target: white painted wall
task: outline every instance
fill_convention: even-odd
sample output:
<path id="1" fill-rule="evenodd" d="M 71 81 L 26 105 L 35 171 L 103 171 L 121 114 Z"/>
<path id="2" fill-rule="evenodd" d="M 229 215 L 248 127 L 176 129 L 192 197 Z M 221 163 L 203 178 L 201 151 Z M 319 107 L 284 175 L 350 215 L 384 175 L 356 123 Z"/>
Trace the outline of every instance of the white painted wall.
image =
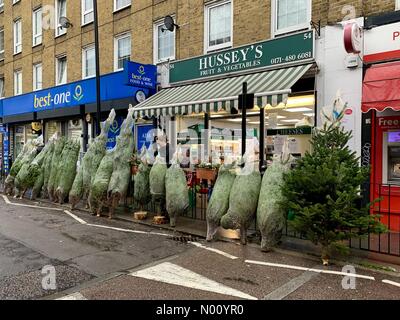
<path id="1" fill-rule="evenodd" d="M 328 26 L 322 29 L 320 39 L 316 39 L 316 60 L 320 70 L 316 77 L 318 125 L 321 124 L 320 112 L 322 107 L 332 105 L 336 97 L 337 91 L 341 90 L 343 102 L 348 102 L 349 107 L 353 111 L 352 115 L 346 116 L 343 123 L 346 129 L 353 131 L 353 137 L 348 146 L 360 156 L 361 154 L 361 111 L 362 89 L 362 63 L 359 58 L 358 68 L 352 69 L 347 68 L 347 60 L 350 55 L 345 51 L 343 41 L 343 27 L 339 24 L 334 26 Z M 355 20 L 361 27 L 363 24 L 363 17 Z"/>

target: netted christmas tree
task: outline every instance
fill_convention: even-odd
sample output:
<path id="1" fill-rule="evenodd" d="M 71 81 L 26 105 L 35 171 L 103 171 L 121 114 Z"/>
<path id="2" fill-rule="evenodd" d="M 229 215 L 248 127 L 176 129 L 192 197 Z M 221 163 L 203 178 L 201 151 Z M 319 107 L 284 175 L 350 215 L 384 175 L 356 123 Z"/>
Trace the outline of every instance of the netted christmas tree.
<path id="1" fill-rule="evenodd" d="M 369 175 L 369 168 L 360 166 L 359 158 L 348 148 L 348 143 L 352 136 L 352 132 L 346 132 L 341 123 L 344 112 L 336 113 L 333 118 L 328 120 L 322 128 L 314 130 L 311 142 L 312 150 L 296 163 L 296 167 L 284 176 L 283 193 L 285 197 L 283 204 L 287 212 L 294 212 L 293 220 L 289 222 L 295 229 L 308 239 L 322 247 L 322 257 L 324 264 L 328 264 L 329 259 L 333 249 L 337 249 L 341 252 L 346 252 L 348 249 L 346 240 L 366 236 L 369 232 L 373 233 L 384 232 L 386 228 L 379 221 L 376 215 L 370 215 L 369 206 L 361 206 L 362 192 L 361 187 Z"/>

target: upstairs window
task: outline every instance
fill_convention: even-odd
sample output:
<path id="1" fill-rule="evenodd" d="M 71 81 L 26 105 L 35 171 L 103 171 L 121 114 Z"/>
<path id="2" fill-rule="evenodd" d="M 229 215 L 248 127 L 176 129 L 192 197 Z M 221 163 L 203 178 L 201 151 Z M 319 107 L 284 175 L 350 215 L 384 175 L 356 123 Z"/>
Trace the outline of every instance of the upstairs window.
<path id="1" fill-rule="evenodd" d="M 57 58 L 56 63 L 56 85 L 58 85 L 65 84 L 67 81 L 67 57 L 65 56 L 61 56 Z"/>
<path id="2" fill-rule="evenodd" d="M 165 29 L 164 22 L 162 21 L 154 24 L 154 62 L 159 63 L 164 61 L 173 60 L 175 59 L 175 28 L 172 32 Z"/>
<path id="3" fill-rule="evenodd" d="M 40 63 L 33 65 L 33 89 L 34 91 L 42 89 L 42 64 Z"/>
<path id="4" fill-rule="evenodd" d="M 56 36 L 58 36 L 62 35 L 66 33 L 66 29 L 61 26 L 60 22 L 60 18 L 62 17 L 66 17 L 66 0 L 56 0 L 55 5 L 55 13 L 56 19 L 55 18 L 56 29 Z"/>
<path id="5" fill-rule="evenodd" d="M 21 19 L 17 19 L 19 20 L 14 21 L 14 54 L 17 54 L 21 52 L 22 50 L 22 24 Z"/>
<path id="6" fill-rule="evenodd" d="M 124 34 L 119 36 L 118 35 L 115 39 L 114 50 L 114 69 L 115 71 L 123 69 L 124 65 L 124 62 L 130 60 L 131 52 L 131 38 L 130 34 Z"/>
<path id="7" fill-rule="evenodd" d="M 222 1 L 224 2 L 215 3 L 205 7 L 205 45 L 206 51 L 212 51 L 221 49 L 226 48 L 232 46 L 232 27 L 233 23 L 232 10 L 232 5 L 231 1 Z"/>
<path id="8" fill-rule="evenodd" d="M 4 0 L 0 0 L 0 13 L 4 11 Z"/>
<path id="9" fill-rule="evenodd" d="M 22 70 L 18 70 L 14 71 L 14 95 L 18 95 L 22 94 Z"/>
<path id="10" fill-rule="evenodd" d="M 127 7 L 131 5 L 131 0 L 114 0 L 114 11 L 118 11 L 119 10 Z"/>
<path id="11" fill-rule="evenodd" d="M 42 8 L 37 8 L 33 13 L 33 19 L 32 23 L 33 33 L 32 31 L 33 37 L 33 46 L 35 46 L 42 43 Z"/>
<path id="12" fill-rule="evenodd" d="M 94 17 L 93 0 L 82 0 L 82 25 L 85 25 L 94 21 Z"/>
<path id="13" fill-rule="evenodd" d="M 273 30 L 275 35 L 283 34 L 310 28 L 311 14 L 311 0 L 273 0 L 272 20 L 274 25 Z"/>
<path id="14" fill-rule="evenodd" d="M 2 26 L 0 29 L 0 61 L 4 59 L 4 29 Z"/>
<path id="15" fill-rule="evenodd" d="M 2 97 L 3 99 L 5 95 L 4 86 L 5 82 L 4 84 L 4 77 L 0 77 L 0 100 Z"/>
<path id="16" fill-rule="evenodd" d="M 96 46 L 92 45 L 91 46 L 84 48 L 82 52 L 82 62 L 83 60 L 82 69 L 82 77 L 83 79 L 95 76 L 96 74 L 96 70 L 95 51 L 95 47 Z"/>

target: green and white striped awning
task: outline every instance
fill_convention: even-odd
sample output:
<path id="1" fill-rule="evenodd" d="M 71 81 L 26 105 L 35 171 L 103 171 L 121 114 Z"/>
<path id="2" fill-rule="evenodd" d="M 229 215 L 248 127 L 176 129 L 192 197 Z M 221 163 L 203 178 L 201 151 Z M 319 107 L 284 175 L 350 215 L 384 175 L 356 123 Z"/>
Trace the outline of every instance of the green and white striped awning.
<path id="1" fill-rule="evenodd" d="M 162 116 L 189 115 L 194 113 L 211 112 L 217 112 L 223 110 L 230 111 L 232 107 L 238 110 L 238 97 L 242 92 L 242 86 L 243 82 L 247 82 L 248 92 L 256 94 L 254 104 L 260 107 L 264 107 L 270 105 L 274 107 L 281 103 L 286 103 L 288 96 L 291 92 L 291 87 L 309 70 L 312 64 L 298 66 L 262 72 L 206 82 L 174 87 L 163 89 L 135 107 L 134 117 L 139 118 L 157 116 Z"/>

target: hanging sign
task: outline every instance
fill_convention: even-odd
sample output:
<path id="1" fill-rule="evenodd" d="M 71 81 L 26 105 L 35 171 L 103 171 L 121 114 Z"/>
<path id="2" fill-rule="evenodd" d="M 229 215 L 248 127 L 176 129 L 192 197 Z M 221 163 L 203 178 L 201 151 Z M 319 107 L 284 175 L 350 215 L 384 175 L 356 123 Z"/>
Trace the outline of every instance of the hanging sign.
<path id="1" fill-rule="evenodd" d="M 135 86 L 141 88 L 156 89 L 157 83 L 157 66 L 153 65 L 140 64 L 135 62 L 130 61 L 126 61 L 124 65 L 124 69 L 126 81 L 127 85 Z"/>
<path id="2" fill-rule="evenodd" d="M 346 52 L 349 53 L 359 54 L 361 52 L 362 48 L 362 30 L 358 24 L 356 23 L 347 23 L 344 27 L 344 44 Z"/>

